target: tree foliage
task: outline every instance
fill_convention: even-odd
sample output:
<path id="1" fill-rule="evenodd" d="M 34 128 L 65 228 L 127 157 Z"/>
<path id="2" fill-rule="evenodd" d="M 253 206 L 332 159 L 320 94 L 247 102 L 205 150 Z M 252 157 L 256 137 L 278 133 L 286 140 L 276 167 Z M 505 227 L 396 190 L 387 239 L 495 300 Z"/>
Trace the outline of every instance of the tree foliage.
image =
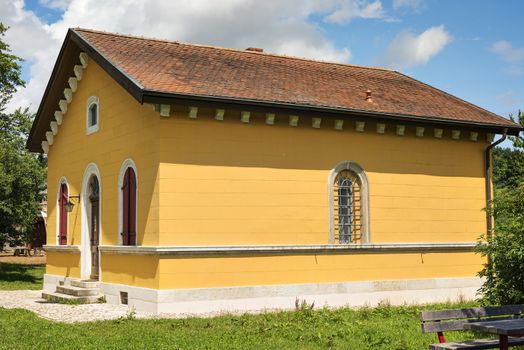
<path id="1" fill-rule="evenodd" d="M 485 281 L 480 290 L 484 300 L 490 304 L 519 304 L 524 303 L 524 181 L 515 187 L 508 187 L 497 190 L 493 211 L 495 218 L 495 234 L 490 238 L 484 237 L 486 244 L 481 243 L 476 247 L 482 255 L 491 258 L 479 273 L 480 277 L 484 277 Z"/>
<path id="2" fill-rule="evenodd" d="M 12 54 L 8 44 L 7 44 L 2 40 L 8 28 L 0 22 L 0 113 L 4 111 L 7 103 L 11 99 L 17 88 L 25 86 L 24 82 L 21 78 L 21 67 L 18 62 L 22 60 L 20 58 Z"/>
<path id="3" fill-rule="evenodd" d="M 523 151 L 524 151 L 524 136 L 520 135 L 516 136 L 511 136 L 509 137 L 512 142 L 514 147 Z M 510 119 L 524 127 L 524 112 L 520 111 L 519 109 L 517 113 L 515 116 L 512 114 L 509 115 Z"/>
<path id="4" fill-rule="evenodd" d="M 2 39 L 7 28 L 0 22 L 0 249 L 7 242 L 14 245 L 24 244 L 28 241 L 34 225 L 37 214 L 40 209 L 45 193 L 46 160 L 43 156 L 30 153 L 24 146 L 31 127 L 33 116 L 28 109 L 19 109 L 12 113 L 4 113 L 6 105 L 10 100 L 17 87 L 25 85 L 20 77 L 19 58 L 11 54 L 8 46 Z"/>
<path id="5" fill-rule="evenodd" d="M 495 220 L 494 233 L 493 237 L 482 237 L 477 247 L 478 251 L 485 257 L 490 257 L 478 275 L 486 279 L 480 290 L 483 300 L 489 304 L 517 304 L 524 303 L 524 145 L 522 136 L 510 137 L 514 148 L 494 148 L 493 153 L 493 178 L 495 198 L 492 209 Z M 511 116 L 509 117 L 524 126 L 524 113 L 518 111 L 516 119 Z"/>
<path id="6" fill-rule="evenodd" d="M 501 148 L 496 147 L 492 150 L 493 162 L 493 182 L 495 189 L 512 188 L 517 187 L 520 182 L 524 181 L 524 150 L 522 151 L 517 149 Z"/>

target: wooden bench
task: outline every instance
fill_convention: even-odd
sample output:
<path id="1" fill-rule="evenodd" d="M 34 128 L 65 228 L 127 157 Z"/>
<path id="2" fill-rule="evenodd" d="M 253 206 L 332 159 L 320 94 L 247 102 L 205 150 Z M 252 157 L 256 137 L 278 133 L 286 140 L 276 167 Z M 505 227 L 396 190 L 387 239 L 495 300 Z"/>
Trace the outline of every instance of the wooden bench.
<path id="1" fill-rule="evenodd" d="M 430 311 L 421 312 L 422 328 L 422 333 L 429 333 L 433 332 L 437 333 L 439 343 L 429 345 L 429 349 L 434 350 L 478 349 L 490 349 L 499 347 L 499 339 L 493 338 L 480 339 L 457 342 L 445 342 L 444 332 L 453 331 L 466 331 L 465 324 L 471 322 L 488 321 L 520 318 L 524 316 L 524 305 L 509 305 L 507 306 L 485 307 L 462 309 L 457 309 Z M 509 346 L 524 345 L 524 337 L 509 337 Z"/>

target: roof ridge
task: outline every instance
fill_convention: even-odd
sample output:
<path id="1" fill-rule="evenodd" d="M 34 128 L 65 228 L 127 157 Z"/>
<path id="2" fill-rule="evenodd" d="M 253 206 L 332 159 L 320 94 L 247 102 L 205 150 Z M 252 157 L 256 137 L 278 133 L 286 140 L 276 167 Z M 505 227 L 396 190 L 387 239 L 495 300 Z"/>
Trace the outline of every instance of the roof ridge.
<path id="1" fill-rule="evenodd" d="M 127 34 L 116 33 L 104 31 L 76 27 L 71 29 L 75 31 L 81 31 L 113 36 L 130 38 L 151 41 L 190 46 L 230 51 L 246 54 L 267 56 L 270 57 L 275 57 L 287 59 L 304 61 L 329 65 L 335 65 L 365 69 L 389 72 L 397 72 L 397 71 L 383 67 L 368 66 L 346 63 L 329 61 L 281 54 L 252 51 L 218 46 L 217 45 L 199 44 L 174 40 L 170 40 Z"/>

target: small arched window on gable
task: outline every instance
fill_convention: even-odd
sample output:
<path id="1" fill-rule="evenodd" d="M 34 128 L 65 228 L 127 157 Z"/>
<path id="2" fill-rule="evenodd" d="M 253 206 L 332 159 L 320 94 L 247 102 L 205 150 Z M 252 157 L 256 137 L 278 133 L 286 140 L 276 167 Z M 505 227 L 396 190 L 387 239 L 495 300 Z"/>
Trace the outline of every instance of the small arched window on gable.
<path id="1" fill-rule="evenodd" d="M 122 205 L 122 245 L 136 245 L 137 207 L 137 186 L 136 175 L 133 167 L 129 166 L 125 171 L 122 183 L 121 191 Z"/>
<path id="2" fill-rule="evenodd" d="M 348 244 L 365 243 L 369 243 L 369 221 L 368 198 L 368 183 L 367 178 L 362 168 L 356 164 L 351 162 L 342 162 L 331 173 L 329 180 L 330 222 L 330 243 Z"/>
<path id="3" fill-rule="evenodd" d="M 98 131 L 100 123 L 99 106 L 99 100 L 97 96 L 92 96 L 87 100 L 86 119 L 86 134 L 88 135 Z"/>
<path id="4" fill-rule="evenodd" d="M 68 193 L 68 187 L 66 182 L 61 181 L 60 185 L 58 203 L 58 245 L 67 245 L 68 221 L 68 215 L 67 204 L 69 200 Z"/>

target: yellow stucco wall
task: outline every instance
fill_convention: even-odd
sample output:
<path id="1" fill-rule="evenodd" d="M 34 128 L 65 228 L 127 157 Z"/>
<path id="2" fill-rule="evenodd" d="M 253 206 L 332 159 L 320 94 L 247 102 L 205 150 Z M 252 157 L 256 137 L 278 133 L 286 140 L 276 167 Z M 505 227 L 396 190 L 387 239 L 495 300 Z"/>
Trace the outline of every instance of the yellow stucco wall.
<path id="1" fill-rule="evenodd" d="M 105 282 L 131 285 L 140 287 L 155 288 L 159 288 L 160 275 L 159 274 L 159 256 L 120 255 L 108 254 L 103 253 L 101 257 L 102 274 L 101 279 Z"/>
<path id="2" fill-rule="evenodd" d="M 363 167 L 369 179 L 370 205 L 370 234 L 372 243 L 411 242 L 473 242 L 485 231 L 483 157 L 487 142 L 470 142 L 465 134 L 462 141 L 452 140 L 447 129 L 442 139 L 433 138 L 433 129 L 426 129 L 426 137 L 415 137 L 411 129 L 404 137 L 396 136 L 392 125 L 384 136 L 376 133 L 374 124 L 369 123 L 365 133 L 356 132 L 352 123 L 342 132 L 333 130 L 333 121 L 325 120 L 326 127 L 313 130 L 310 119 L 302 119 L 299 128 L 288 127 L 285 115 L 273 126 L 265 125 L 263 115 L 253 115 L 251 124 L 241 124 L 239 113 L 226 113 L 226 122 L 213 121 L 212 111 L 203 110 L 197 120 L 191 120 L 181 111 L 172 118 L 161 120 L 159 241 L 161 245 L 279 244 L 328 244 L 328 175 L 338 163 L 346 160 L 356 162 Z"/>
<path id="3" fill-rule="evenodd" d="M 47 242 L 51 245 L 56 244 L 57 192 L 61 177 L 66 177 L 70 195 L 77 195 L 81 192 L 84 173 L 89 163 L 96 163 L 101 176 L 101 229 L 102 235 L 100 244 L 109 245 L 118 244 L 118 176 L 124 160 L 132 158 L 138 170 L 137 177 L 140 183 L 138 194 L 138 213 L 137 242 L 142 245 L 156 245 L 158 241 L 158 146 L 157 138 L 159 119 L 149 105 L 141 105 L 107 75 L 94 61 L 90 60 L 66 113 L 48 155 L 48 201 Z M 100 104 L 100 131 L 86 136 L 86 115 L 87 101 L 90 96 L 98 96 Z M 68 219 L 69 230 L 68 245 L 81 245 L 81 206 L 73 200 L 76 204 Z M 48 262 L 48 271 L 59 271 L 54 268 L 70 262 L 70 253 L 57 253 Z"/>
<path id="4" fill-rule="evenodd" d="M 161 258 L 160 263 L 160 289 L 193 288 L 202 288 L 275 284 L 290 284 L 388 280 L 421 279 L 475 276 L 478 271 L 481 260 L 475 253 L 412 253 L 372 254 L 332 254 L 306 255 L 204 258 Z"/>
<path id="5" fill-rule="evenodd" d="M 67 253 L 51 252 L 47 252 L 46 257 L 46 272 L 47 274 L 77 278 L 81 277 L 80 274 L 80 253 Z"/>
<path id="6" fill-rule="evenodd" d="M 370 203 L 370 235 L 372 243 L 429 242 L 473 242 L 485 229 L 483 159 L 486 141 L 452 140 L 446 128 L 443 139 L 434 139 L 431 128 L 419 139 L 409 127 L 404 137 L 396 136 L 390 124 L 385 135 L 376 134 L 374 124 L 368 123 L 365 133 L 354 132 L 354 124 L 347 122 L 344 131 L 333 130 L 333 121 L 325 120 L 321 129 L 313 129 L 309 118 L 301 118 L 299 128 L 290 127 L 286 116 L 277 116 L 275 126 L 264 125 L 263 114 L 253 113 L 249 124 L 240 123 L 240 112 L 227 110 L 224 121 L 213 121 L 213 111 L 201 108 L 197 120 L 188 119 L 186 106 L 177 106 L 171 118 L 162 118 L 147 105 L 140 105 L 91 60 L 48 155 L 48 244 L 56 243 L 56 200 L 59 178 L 67 177 L 71 196 L 80 193 L 84 171 L 89 163 L 96 163 L 101 173 L 102 203 L 102 245 L 116 245 L 118 237 L 118 177 L 121 165 L 126 158 L 133 158 L 138 170 L 138 245 L 328 244 L 328 177 L 331 170 L 342 161 L 354 161 L 363 167 L 369 179 Z M 193 288 L 261 284 L 306 283 L 474 276 L 481 266 L 482 258 L 472 253 L 378 253 L 198 258 L 184 258 L 102 254 L 101 277 L 103 281 L 155 288 Z M 79 276 L 79 254 L 49 253 L 47 271 L 52 274 Z M 86 101 L 92 94 L 100 98 L 100 131 L 86 136 Z M 76 205 L 69 218 L 68 244 L 79 245 L 81 240 L 80 206 Z"/>

